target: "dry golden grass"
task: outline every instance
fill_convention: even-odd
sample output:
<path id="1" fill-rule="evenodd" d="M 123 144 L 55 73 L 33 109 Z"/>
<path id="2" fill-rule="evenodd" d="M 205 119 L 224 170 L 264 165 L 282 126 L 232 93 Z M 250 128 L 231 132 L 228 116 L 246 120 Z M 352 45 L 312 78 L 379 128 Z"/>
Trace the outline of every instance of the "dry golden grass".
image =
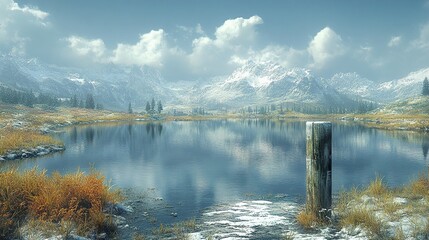
<path id="1" fill-rule="evenodd" d="M 360 226 L 366 229 L 373 235 L 380 235 L 382 230 L 383 225 L 381 221 L 375 217 L 375 215 L 370 211 L 366 209 L 353 209 L 343 216 L 340 221 L 340 225 L 344 227 L 347 226 Z"/>
<path id="2" fill-rule="evenodd" d="M 410 233 L 405 233 L 400 229 L 394 229 L 394 236 L 390 235 L 383 230 L 385 221 L 397 222 L 405 216 L 420 216 L 429 218 L 429 178 L 425 175 L 420 175 L 419 177 L 403 187 L 394 189 L 388 188 L 379 176 L 365 188 L 360 190 L 354 189 L 349 192 L 341 193 L 334 209 L 338 213 L 338 217 L 341 227 L 352 226 L 360 226 L 368 230 L 371 234 L 383 239 L 408 239 Z M 416 222 L 416 227 L 412 233 L 418 240 L 424 235 L 423 239 L 429 238 L 429 224 L 421 225 L 421 222 Z M 406 200 L 403 202 L 395 200 L 398 196 Z M 376 212 L 381 216 L 376 217 Z"/>
<path id="3" fill-rule="evenodd" d="M 120 193 L 111 191 L 104 183 L 104 177 L 98 173 L 94 172 L 87 175 L 81 172 L 62 176 L 58 174 L 54 174 L 50 177 L 46 175 L 44 171 L 38 171 L 34 169 L 23 172 L 22 173 L 15 169 L 11 169 L 0 173 L 0 238 L 3 238 L 14 235 L 17 228 L 19 226 L 28 219 L 33 219 L 46 222 L 57 223 L 68 221 L 75 223 L 80 232 L 86 232 L 91 230 L 102 231 L 109 230 L 112 226 L 111 222 L 102 211 L 104 206 L 109 202 L 117 202 L 120 198 Z"/>
<path id="4" fill-rule="evenodd" d="M 197 228 L 195 219 L 185 221 L 176 223 L 172 225 L 168 226 L 166 226 L 162 224 L 160 224 L 159 228 L 154 229 L 152 232 L 155 235 L 161 238 L 183 239 L 188 239 L 188 237 L 186 233 L 193 231 Z"/>
<path id="5" fill-rule="evenodd" d="M 421 130 L 429 127 L 429 123 L 428 119 L 427 114 L 395 114 L 377 113 L 372 114 L 355 114 L 353 115 L 351 114 L 347 116 L 361 119 L 362 124 L 368 127 L 382 129 L 400 129 L 417 130 Z"/>
<path id="6" fill-rule="evenodd" d="M 416 180 L 411 183 L 409 187 L 404 190 L 414 197 L 429 197 L 429 178 L 423 175 L 420 175 Z"/>
<path id="7" fill-rule="evenodd" d="M 320 223 L 316 214 L 302 210 L 304 211 L 299 212 L 297 216 L 296 215 L 296 219 L 299 225 L 306 229 L 310 229 L 316 226 Z"/>
<path id="8" fill-rule="evenodd" d="M 30 148 L 35 147 L 41 145 L 46 145 L 51 144 L 60 145 L 61 143 L 53 138 L 52 136 L 48 135 L 44 135 L 39 133 L 35 131 L 22 130 L 10 128 L 6 128 L 4 129 L 0 129 L 0 154 L 4 154 L 8 150 L 14 150 L 26 148 Z"/>
<path id="9" fill-rule="evenodd" d="M 377 176 L 375 180 L 370 183 L 370 184 L 365 191 L 368 195 L 374 196 L 377 197 L 381 197 L 385 196 L 390 193 L 390 192 L 383 181 L 381 177 Z"/>
<path id="10" fill-rule="evenodd" d="M 18 105 L 14 105 L 0 104 L 2 110 L 2 114 L 0 114 L 0 154 L 4 154 L 8 150 L 18 150 L 18 149 L 35 147 L 39 145 L 54 144 L 61 144 L 48 135 L 39 134 L 38 131 L 42 125 L 46 125 L 57 126 L 73 124 L 80 124 L 102 122 L 108 122 L 131 121 L 137 118 L 143 118 L 148 117 L 145 115 L 131 114 L 101 110 L 95 110 L 75 108 L 57 108 L 52 110 L 48 110 L 37 107 L 31 108 Z M 20 121 L 25 122 L 25 126 L 23 126 L 19 129 L 12 128 L 11 124 L 16 121 Z"/>

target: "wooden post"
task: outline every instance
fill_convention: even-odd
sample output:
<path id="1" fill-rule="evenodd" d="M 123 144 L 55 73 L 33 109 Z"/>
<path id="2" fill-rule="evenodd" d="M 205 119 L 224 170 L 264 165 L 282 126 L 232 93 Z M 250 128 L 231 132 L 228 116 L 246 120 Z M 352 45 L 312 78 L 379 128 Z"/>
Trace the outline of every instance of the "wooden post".
<path id="1" fill-rule="evenodd" d="M 322 220 L 328 220 L 331 216 L 332 192 L 332 124 L 329 122 L 307 122 L 306 125 L 306 200 L 306 210 L 315 214 Z"/>

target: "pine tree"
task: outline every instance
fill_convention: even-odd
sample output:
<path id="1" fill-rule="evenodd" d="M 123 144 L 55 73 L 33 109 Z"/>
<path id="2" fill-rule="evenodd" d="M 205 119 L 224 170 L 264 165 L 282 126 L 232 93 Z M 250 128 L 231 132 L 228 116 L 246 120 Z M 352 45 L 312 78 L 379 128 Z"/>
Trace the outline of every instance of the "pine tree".
<path id="1" fill-rule="evenodd" d="M 151 107 L 149 102 L 147 101 L 145 109 L 147 113 L 150 113 Z"/>
<path id="2" fill-rule="evenodd" d="M 78 107 L 78 100 L 76 95 L 75 93 L 71 99 L 71 107 Z"/>
<path id="3" fill-rule="evenodd" d="M 87 96 L 85 104 L 85 108 L 90 109 L 95 109 L 95 104 L 94 99 L 92 94 L 87 94 Z"/>
<path id="4" fill-rule="evenodd" d="M 152 99 L 150 107 L 150 110 L 153 112 L 155 109 L 155 100 L 153 97 Z"/>
<path id="5" fill-rule="evenodd" d="M 131 104 L 131 101 L 128 106 L 128 113 L 130 114 L 134 113 L 133 112 Z"/>
<path id="6" fill-rule="evenodd" d="M 429 96 L 429 82 L 427 78 L 428 77 L 426 77 L 423 82 L 422 95 L 425 96 Z"/>
<path id="7" fill-rule="evenodd" d="M 157 106 L 158 113 L 162 113 L 160 112 L 164 109 L 163 108 L 161 101 L 159 99 Z"/>

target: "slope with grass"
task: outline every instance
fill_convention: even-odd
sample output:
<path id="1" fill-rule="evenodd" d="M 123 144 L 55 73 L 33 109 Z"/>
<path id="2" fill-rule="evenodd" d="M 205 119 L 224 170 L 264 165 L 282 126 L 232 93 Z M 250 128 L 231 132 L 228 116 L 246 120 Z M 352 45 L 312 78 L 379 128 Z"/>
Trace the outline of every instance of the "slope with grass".
<path id="1" fill-rule="evenodd" d="M 429 131 L 429 97 L 425 96 L 417 96 L 404 100 L 395 102 L 367 114 L 353 114 L 345 115 L 342 119 L 352 119 L 356 122 L 358 122 L 368 127 L 383 129 L 396 130 Z"/>
<path id="2" fill-rule="evenodd" d="M 297 222 L 307 229 L 325 227 L 330 224 L 351 236 L 364 236 L 364 239 L 428 239 L 429 235 L 429 178 L 423 175 L 418 178 L 407 185 L 402 187 L 393 189 L 388 187 L 379 176 L 366 188 L 359 189 L 355 188 L 346 192 L 341 192 L 334 204 L 332 222 L 322 224 L 316 217 L 309 213 L 302 212 L 297 215 Z"/>

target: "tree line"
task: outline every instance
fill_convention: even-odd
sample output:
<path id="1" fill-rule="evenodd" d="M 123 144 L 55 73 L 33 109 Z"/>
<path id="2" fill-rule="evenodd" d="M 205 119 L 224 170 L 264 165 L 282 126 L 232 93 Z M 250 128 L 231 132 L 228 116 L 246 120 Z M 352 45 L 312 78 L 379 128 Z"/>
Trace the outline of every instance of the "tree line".
<path id="1" fill-rule="evenodd" d="M 31 91 L 19 91 L 11 89 L 4 87 L 0 87 L 0 101 L 11 104 L 21 104 L 29 107 L 33 107 L 35 103 L 36 104 L 44 104 L 52 107 L 56 107 L 61 105 L 61 101 L 57 98 L 47 94 L 38 94 L 37 96 Z"/>
<path id="2" fill-rule="evenodd" d="M 163 109 L 163 105 L 161 101 L 162 100 L 155 101 L 155 98 L 151 98 L 153 99 L 149 102 L 149 101 L 146 102 L 145 109 L 146 113 L 150 114 L 154 114 L 158 113 L 159 114 L 161 113 Z M 131 114 L 134 112 L 132 107 L 131 102 L 129 102 L 128 107 L 128 113 Z"/>
<path id="3" fill-rule="evenodd" d="M 52 95 L 43 93 L 36 94 L 31 91 L 20 91 L 0 86 L 0 101 L 4 103 L 13 104 L 21 104 L 28 107 L 32 107 L 36 104 L 46 105 L 50 107 L 57 107 L 62 106 L 79 108 L 96 109 L 103 109 L 103 105 L 100 103 L 96 103 L 92 94 L 87 94 L 84 102 L 83 98 L 79 99 L 76 94 L 69 99 L 62 99 Z"/>
<path id="4" fill-rule="evenodd" d="M 334 114 L 357 113 L 365 113 L 374 110 L 379 106 L 375 102 L 363 100 L 356 100 L 353 105 L 347 106 L 327 106 L 288 102 L 288 103 L 275 104 L 260 106 L 249 106 L 240 110 L 240 114 L 252 114 L 265 115 L 273 113 L 283 114 L 287 112 L 295 112 L 307 114 Z"/>

